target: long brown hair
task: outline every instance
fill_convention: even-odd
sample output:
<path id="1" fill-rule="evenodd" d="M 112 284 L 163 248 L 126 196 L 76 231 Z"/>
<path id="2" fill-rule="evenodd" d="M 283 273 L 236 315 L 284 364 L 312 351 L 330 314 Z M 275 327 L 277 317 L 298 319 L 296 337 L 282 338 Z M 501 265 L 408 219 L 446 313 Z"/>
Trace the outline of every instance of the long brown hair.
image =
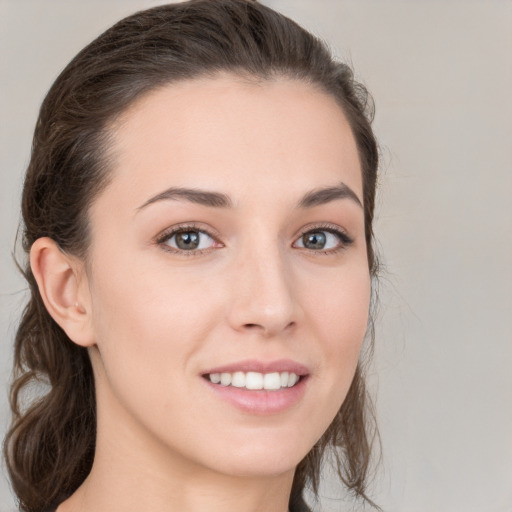
<path id="1" fill-rule="evenodd" d="M 370 125 L 373 113 L 371 99 L 362 85 L 356 82 L 350 67 L 334 60 L 322 42 L 289 19 L 252 0 L 193 0 L 187 2 L 157 7 L 137 13 L 118 22 L 80 52 L 59 75 L 43 102 L 34 135 L 31 159 L 27 170 L 22 199 L 23 228 L 22 235 L 23 248 L 27 255 L 35 239 L 45 236 L 54 239 L 63 251 L 85 259 L 89 242 L 88 207 L 109 180 L 108 127 L 133 101 L 149 91 L 166 84 L 226 72 L 262 79 L 282 76 L 304 81 L 332 95 L 343 109 L 355 137 L 362 168 L 365 228 L 370 274 L 376 278 L 377 264 L 372 245 L 372 228 L 378 161 L 377 145 Z M 27 262 L 22 270 L 32 292 L 15 338 L 14 375 L 10 397 L 13 419 L 4 444 L 4 452 L 14 491 L 18 497 L 20 509 L 26 512 L 41 512 L 62 502 L 80 486 L 92 467 L 96 439 L 95 392 L 92 368 L 86 349 L 74 344 L 46 311 L 30 268 Z M 374 428 L 365 385 L 363 368 L 360 363 L 347 396 L 338 414 L 324 435 L 297 467 L 289 505 L 296 509 L 302 502 L 304 489 L 308 486 L 317 494 L 321 466 L 327 449 L 332 446 L 340 479 L 357 496 L 369 501 L 365 494 Z M 47 384 L 47 392 L 40 398 L 25 405 L 23 397 L 33 384 Z M 369 335 L 373 343 L 373 330 L 370 320 Z"/>

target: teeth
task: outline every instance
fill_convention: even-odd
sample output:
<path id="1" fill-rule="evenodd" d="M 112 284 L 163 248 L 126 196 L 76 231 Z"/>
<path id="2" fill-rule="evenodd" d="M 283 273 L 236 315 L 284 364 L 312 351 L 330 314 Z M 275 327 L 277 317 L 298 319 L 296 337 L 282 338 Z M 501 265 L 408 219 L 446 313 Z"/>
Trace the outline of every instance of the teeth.
<path id="1" fill-rule="evenodd" d="M 277 373 L 273 373 L 265 374 L 263 378 L 263 388 L 267 390 L 277 390 L 281 388 L 281 378 L 280 374 L 276 372 Z"/>
<path id="2" fill-rule="evenodd" d="M 209 375 L 211 382 L 217 384 L 221 382 L 221 374 L 219 373 L 213 373 Z"/>
<path id="3" fill-rule="evenodd" d="M 298 380 L 298 376 L 296 374 L 292 373 L 289 374 L 288 387 L 291 387 L 295 385 Z"/>
<path id="4" fill-rule="evenodd" d="M 232 377 L 230 373 L 221 373 L 220 378 L 220 382 L 223 386 L 227 386 L 231 384 Z"/>
<path id="5" fill-rule="evenodd" d="M 227 373 L 228 372 L 219 373 L 213 373 L 208 375 L 210 381 L 215 384 L 219 384 L 223 386 L 232 386 L 240 388 L 245 388 L 251 390 L 278 390 L 282 388 L 293 387 L 301 378 L 292 372 L 276 372 L 265 374 L 257 372 L 239 372 Z"/>
<path id="6" fill-rule="evenodd" d="M 242 372 L 236 372 L 232 374 L 231 383 L 232 386 L 241 388 L 246 386 L 246 377 L 244 373 Z"/>
<path id="7" fill-rule="evenodd" d="M 247 372 L 246 377 L 246 383 L 245 387 L 248 389 L 253 390 L 259 390 L 263 389 L 263 374 L 255 372 Z"/>

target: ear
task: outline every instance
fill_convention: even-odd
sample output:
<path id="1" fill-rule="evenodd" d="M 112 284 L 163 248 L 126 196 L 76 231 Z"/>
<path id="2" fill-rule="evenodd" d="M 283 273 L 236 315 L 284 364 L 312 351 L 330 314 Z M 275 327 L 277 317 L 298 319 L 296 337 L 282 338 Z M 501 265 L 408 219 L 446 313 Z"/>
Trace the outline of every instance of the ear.
<path id="1" fill-rule="evenodd" d="M 56 242 L 46 236 L 36 240 L 31 247 L 30 256 L 30 265 L 46 309 L 55 321 L 65 332 L 72 341 L 81 346 L 88 347 L 94 345 L 94 336 L 91 318 L 91 304 L 86 275 L 82 262 L 75 258 L 62 252 Z"/>

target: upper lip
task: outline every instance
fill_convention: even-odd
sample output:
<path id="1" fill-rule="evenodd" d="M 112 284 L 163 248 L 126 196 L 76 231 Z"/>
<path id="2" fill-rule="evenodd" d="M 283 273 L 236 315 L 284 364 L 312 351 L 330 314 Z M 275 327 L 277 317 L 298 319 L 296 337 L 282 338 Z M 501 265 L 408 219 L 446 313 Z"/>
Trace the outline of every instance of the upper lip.
<path id="1" fill-rule="evenodd" d="M 230 363 L 210 369 L 202 373 L 203 375 L 215 373 L 233 373 L 238 371 L 245 372 L 271 373 L 276 372 L 292 372 L 299 376 L 304 376 L 309 374 L 309 369 L 304 365 L 289 359 L 282 359 L 267 362 L 253 359 L 251 360 L 246 360 Z"/>

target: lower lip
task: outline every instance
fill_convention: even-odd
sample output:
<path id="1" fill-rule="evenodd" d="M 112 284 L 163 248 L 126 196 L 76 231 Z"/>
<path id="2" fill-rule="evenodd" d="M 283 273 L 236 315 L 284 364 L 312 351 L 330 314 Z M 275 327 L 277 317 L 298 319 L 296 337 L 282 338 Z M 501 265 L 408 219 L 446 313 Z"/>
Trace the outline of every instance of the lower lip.
<path id="1" fill-rule="evenodd" d="M 292 387 L 273 391 L 263 390 L 249 390 L 232 386 L 223 386 L 219 384 L 215 384 L 203 377 L 203 379 L 206 385 L 222 399 L 239 409 L 245 412 L 262 415 L 269 414 L 274 414 L 285 411 L 298 403 L 304 395 L 308 378 L 304 375 L 297 384 Z"/>

